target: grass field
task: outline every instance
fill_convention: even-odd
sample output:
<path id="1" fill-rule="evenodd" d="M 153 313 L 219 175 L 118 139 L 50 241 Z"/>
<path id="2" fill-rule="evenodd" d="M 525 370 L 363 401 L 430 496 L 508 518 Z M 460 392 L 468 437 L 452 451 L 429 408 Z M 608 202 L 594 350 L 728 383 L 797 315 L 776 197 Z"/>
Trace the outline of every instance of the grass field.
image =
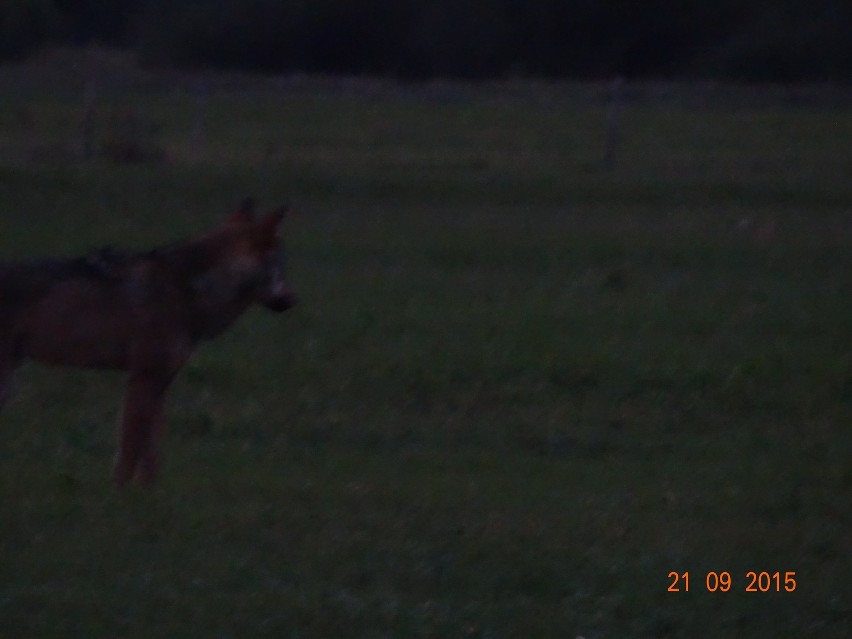
<path id="1" fill-rule="evenodd" d="M 605 110 L 590 87 L 400 87 L 379 83 L 215 81 L 200 99 L 187 80 L 148 74 L 116 87 L 104 80 L 95 100 L 94 157 L 79 158 L 83 76 L 30 66 L 0 70 L 0 256 L 75 255 L 105 243 L 144 248 L 210 229 L 247 193 L 266 204 L 293 203 L 287 238 L 292 280 L 302 304 L 283 317 L 256 310 L 196 354 L 171 390 L 164 476 L 157 489 L 116 491 L 109 481 L 122 379 L 112 374 L 24 366 L 0 418 L 0 639 L 55 637 L 433 637 L 438 638 L 849 637 L 852 633 L 852 116 L 850 107 L 778 103 L 685 105 L 675 100 L 636 99 L 623 107 L 617 164 L 608 172 L 600 168 Z M 101 144 L 122 137 L 154 151 L 163 159 L 125 165 L 100 156 Z M 746 592 L 749 572 L 781 573 L 766 592 Z M 708 592 L 707 573 L 731 573 L 731 590 Z M 689 592 L 668 592 L 671 572 L 689 573 Z M 796 589 L 783 589 L 787 572 L 795 572 Z"/>

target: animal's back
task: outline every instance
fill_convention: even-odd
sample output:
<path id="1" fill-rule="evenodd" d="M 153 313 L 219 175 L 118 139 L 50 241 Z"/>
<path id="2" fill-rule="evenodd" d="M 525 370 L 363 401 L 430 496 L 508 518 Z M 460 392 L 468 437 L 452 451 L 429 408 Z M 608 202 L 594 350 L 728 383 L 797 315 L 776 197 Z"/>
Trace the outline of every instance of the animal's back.
<path id="1" fill-rule="evenodd" d="M 93 251 L 82 257 L 66 259 L 45 258 L 41 259 L 16 261 L 0 261 L 0 297 L 3 301 L 3 306 L 29 301 L 39 298 L 61 281 L 74 278 L 88 278 L 94 280 L 115 280 L 124 273 L 134 256 L 108 246 Z"/>
<path id="2" fill-rule="evenodd" d="M 66 261 L 60 260 L 37 260 L 39 261 L 0 262 L 0 315 L 7 317 L 16 313 L 21 306 L 32 303 L 40 298 L 48 292 L 50 288 L 67 275 L 69 267 Z"/>
<path id="3" fill-rule="evenodd" d="M 132 323 L 132 316 L 122 290 L 123 277 L 130 261 L 116 257 L 102 250 L 77 259 L 48 259 L 0 263 L 0 342 L 11 342 L 19 357 L 30 358 L 48 363 L 106 367 L 122 367 L 126 360 L 126 344 Z"/>

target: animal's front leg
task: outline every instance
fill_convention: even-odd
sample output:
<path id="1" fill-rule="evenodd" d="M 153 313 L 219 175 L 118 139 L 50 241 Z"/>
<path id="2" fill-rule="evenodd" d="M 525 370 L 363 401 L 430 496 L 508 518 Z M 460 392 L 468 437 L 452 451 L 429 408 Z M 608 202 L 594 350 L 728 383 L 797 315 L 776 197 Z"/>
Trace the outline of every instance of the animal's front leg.
<path id="1" fill-rule="evenodd" d="M 120 430 L 118 455 L 113 474 L 113 479 L 118 486 L 123 486 L 131 480 L 138 468 L 142 480 L 150 484 L 154 479 L 157 464 L 156 441 L 161 429 L 165 393 L 170 381 L 170 376 L 146 372 L 132 372 L 127 384 Z"/>
<path id="2" fill-rule="evenodd" d="M 13 377 L 14 368 L 11 362 L 0 354 L 0 407 L 1 409 L 11 393 L 12 375 Z"/>

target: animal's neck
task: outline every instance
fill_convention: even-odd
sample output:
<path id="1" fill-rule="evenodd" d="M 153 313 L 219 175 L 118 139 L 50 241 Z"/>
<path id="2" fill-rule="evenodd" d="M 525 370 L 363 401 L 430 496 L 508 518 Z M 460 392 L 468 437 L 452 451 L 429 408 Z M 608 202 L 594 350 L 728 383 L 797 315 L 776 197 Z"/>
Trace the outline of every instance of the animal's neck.
<path id="1" fill-rule="evenodd" d="M 228 247 L 226 237 L 213 236 L 179 246 L 168 247 L 159 251 L 160 258 L 169 263 L 176 271 L 190 295 L 188 314 L 189 328 L 194 337 L 201 340 L 212 338 L 224 331 L 251 305 L 253 296 L 250 283 L 238 272 L 233 269 L 227 259 Z"/>

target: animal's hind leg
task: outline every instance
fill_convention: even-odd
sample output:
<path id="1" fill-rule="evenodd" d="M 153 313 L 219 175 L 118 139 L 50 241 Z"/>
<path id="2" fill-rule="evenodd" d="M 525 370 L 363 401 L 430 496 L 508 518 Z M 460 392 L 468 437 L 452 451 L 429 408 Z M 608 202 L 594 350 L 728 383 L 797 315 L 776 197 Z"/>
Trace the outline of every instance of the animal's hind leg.
<path id="1" fill-rule="evenodd" d="M 12 361 L 8 358 L 0 355 L 0 410 L 11 393 L 12 377 L 13 377 L 14 367 Z"/>
<path id="2" fill-rule="evenodd" d="M 152 422 L 148 431 L 137 466 L 137 472 L 140 482 L 145 485 L 149 485 L 153 484 L 159 471 L 160 463 L 160 443 L 162 436 L 164 420 L 162 405 Z"/>
<path id="3" fill-rule="evenodd" d="M 112 478 L 118 486 L 122 486 L 132 479 L 141 462 L 145 457 L 143 478 L 149 481 L 153 480 L 152 463 L 150 459 L 151 441 L 160 427 L 162 416 L 164 395 L 170 380 L 165 376 L 142 372 L 132 372 L 127 383 L 120 433 L 118 454 Z M 148 476 L 150 470 L 152 474 Z"/>
<path id="4" fill-rule="evenodd" d="M 0 410 L 2 408 L 11 393 L 11 369 L 0 369 Z"/>

